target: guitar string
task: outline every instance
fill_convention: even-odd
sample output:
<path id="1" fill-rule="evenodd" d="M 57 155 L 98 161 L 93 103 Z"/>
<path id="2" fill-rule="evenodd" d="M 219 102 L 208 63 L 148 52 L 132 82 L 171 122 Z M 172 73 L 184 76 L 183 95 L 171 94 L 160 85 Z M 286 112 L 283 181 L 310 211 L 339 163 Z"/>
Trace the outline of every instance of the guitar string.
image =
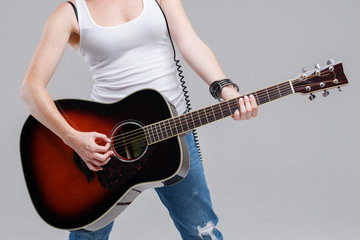
<path id="1" fill-rule="evenodd" d="M 114 138 L 118 138 L 119 140 L 133 137 L 134 135 L 136 136 L 139 132 L 143 131 L 142 127 L 141 129 L 136 129 L 125 133 L 120 136 L 114 136 L 113 139 L 109 139 L 111 140 L 115 140 L 112 142 L 116 143 L 118 141 Z M 228 105 L 232 108 L 233 107 L 237 107 L 237 103 L 230 106 L 229 102 L 225 101 L 210 107 L 212 107 L 213 114 L 216 115 L 222 113 L 222 108 L 224 107 L 220 105 Z M 257 96 L 257 100 L 260 104 L 260 100 L 264 98 L 262 97 L 270 98 L 274 97 L 274 92 L 277 92 L 276 96 L 281 96 L 281 92 L 280 95 L 278 89 L 274 89 L 270 91 L 266 91 L 269 93 L 256 94 Z M 191 119 L 186 119 L 186 115 L 191 114 L 189 113 L 187 113 L 174 118 L 173 119 L 175 125 L 179 125 L 179 120 L 181 125 L 181 119 L 179 118 L 185 118 L 183 119 L 187 121 Z M 205 120 L 205 116 L 207 119 L 207 113 L 206 115 L 205 109 L 201 109 L 190 113 L 192 114 L 197 113 Z M 155 124 L 161 124 L 161 122 L 157 122 L 146 126 L 147 128 L 154 127 L 156 128 Z M 166 132 L 168 128 L 162 120 L 164 126 L 160 126 L 160 130 L 165 130 Z M 170 132 L 173 128 L 170 124 L 168 119 L 168 124 Z M 204 110 L 204 112 L 202 113 L 198 111 Z M 193 119 L 191 115 L 189 116 Z M 255 96 L 255 93 L 252 94 Z M 182 126 L 181 127 L 183 130 Z M 157 128 L 156 131 L 158 130 Z"/>
<path id="2" fill-rule="evenodd" d="M 132 130 L 130 136 L 126 136 L 127 139 L 125 139 L 124 135 L 127 135 L 129 132 L 126 133 L 121 136 L 119 136 L 117 141 L 115 140 L 113 145 L 115 148 L 119 145 L 124 145 L 123 142 L 131 142 L 133 146 L 134 142 L 140 142 L 134 146 L 132 147 L 138 147 L 143 144 L 143 140 L 147 138 L 146 137 L 142 128 L 140 129 Z M 217 120 L 216 116 L 221 113 L 223 115 L 222 113 L 221 104 L 226 103 L 222 102 L 213 107 L 212 109 L 214 118 L 214 120 Z M 270 99 L 269 99 L 271 102 L 271 97 L 274 97 L 274 91 L 278 93 L 275 95 L 281 97 L 281 93 L 276 89 L 270 91 L 266 91 L 269 93 L 257 94 L 258 98 L 265 97 L 263 96 L 269 95 Z M 170 123 L 168 124 L 169 128 L 164 124 L 163 123 L 164 127 L 160 126 L 160 131 L 165 132 L 166 137 L 161 137 L 164 139 L 168 137 L 166 133 L 170 130 L 172 133 Z M 237 101 L 232 103 L 230 99 L 229 101 L 231 102 L 225 102 L 230 106 L 230 108 L 235 107 L 237 108 L 238 106 Z M 204 114 L 200 114 L 203 119 L 207 118 L 207 122 L 209 123 L 208 118 L 204 110 Z M 285 92 L 283 92 L 283 96 L 284 94 L 288 95 L 292 93 L 293 92 L 289 90 Z M 175 119 L 174 123 L 177 124 L 176 121 L 179 120 L 181 124 L 180 117 L 184 115 L 180 115 L 177 119 Z M 192 116 L 192 120 L 194 124 L 195 125 L 189 124 L 196 128 L 196 125 Z M 283 86 L 280 88 L 284 89 L 288 86 Z M 180 133 L 176 134 L 172 134 L 175 136 L 176 135 L 182 134 Z M 188 121 L 191 119 L 185 119 L 183 120 Z M 279 87 L 275 85 L 271 87 Z M 260 99 L 257 99 L 259 102 L 260 103 Z M 159 140 L 161 140 L 160 136 L 159 135 Z M 140 134 L 139 136 L 139 132 L 143 132 Z M 190 128 L 189 130 L 193 129 L 194 128 Z M 185 132 L 188 131 L 187 129 Z M 113 138 L 115 139 L 116 136 Z M 139 137 L 142 136 L 144 137 Z"/>
<path id="3" fill-rule="evenodd" d="M 276 95 L 281 97 L 281 92 L 276 89 L 276 88 L 280 89 L 279 85 L 275 85 L 270 87 L 266 89 L 263 90 L 267 92 L 268 93 L 258 94 L 256 92 L 258 102 L 260 103 L 260 99 L 265 96 L 268 95 L 269 100 L 272 101 L 271 98 L 275 95 L 272 93 L 276 92 Z M 129 133 L 129 132 L 126 133 L 121 136 L 120 135 L 120 140 L 127 141 L 135 141 L 131 138 L 131 134 L 134 135 L 135 133 L 135 138 L 138 138 L 139 131 L 143 133 L 143 129 L 136 129 L 138 130 L 130 131 L 131 132 L 130 136 L 126 136 L 129 139 L 124 139 L 126 135 L 130 134 Z M 164 122 L 163 121 L 163 126 L 160 126 L 161 122 L 159 122 L 160 129 L 155 130 L 160 130 L 160 132 L 165 132 L 166 138 L 168 137 L 166 133 L 166 132 L 170 131 L 172 132 L 173 127 L 171 126 L 169 122 L 168 123 L 168 127 L 166 126 Z M 217 120 L 216 115 L 220 113 L 222 114 L 221 104 L 225 102 L 223 102 L 217 105 L 211 106 L 213 112 L 215 116 L 215 120 Z M 174 120 L 175 125 L 178 124 L 176 121 L 179 120 L 181 124 L 181 119 L 179 118 L 183 116 L 184 115 L 182 115 L 175 119 Z M 194 125 L 190 124 L 191 125 L 196 129 L 196 125 L 193 117 L 190 115 L 192 119 L 192 121 Z M 201 117 L 205 120 L 204 116 L 205 117 L 208 119 L 204 109 L 204 114 L 197 114 L 202 115 Z M 185 118 L 184 119 L 187 123 L 190 119 Z M 283 89 L 289 86 L 281 86 L 282 90 Z M 292 92 L 288 91 L 290 92 L 285 92 L 285 94 L 288 93 L 293 93 Z M 175 134 L 171 134 L 174 135 L 178 135 L 179 133 Z M 188 126 L 189 129 L 193 129 L 192 128 Z M 115 139 L 114 142 L 118 142 Z M 271 90 L 270 88 L 275 88 Z M 159 135 L 159 134 L 157 131 L 156 133 Z M 230 107 L 234 107 L 236 106 L 232 106 Z M 218 111 L 220 108 L 220 112 Z M 160 136 L 159 136 L 159 140 L 160 140 Z M 188 122 L 187 125 L 189 125 Z M 162 138 L 164 138 L 163 135 Z M 252 94 L 254 93 L 249 93 Z"/>
<path id="4" fill-rule="evenodd" d="M 275 85 L 268 87 L 250 94 L 256 94 L 257 96 L 261 95 L 259 96 L 257 100 L 260 104 L 260 98 L 261 97 L 266 97 L 267 94 L 269 99 L 270 96 L 273 96 L 274 91 L 279 93 L 281 97 L 281 92 L 279 91 L 281 88 L 283 89 L 288 87 L 288 81 L 285 81 L 285 82 Z M 295 84 L 301 81 L 307 80 L 302 78 L 296 78 L 298 79 L 290 80 L 293 83 L 291 84 Z M 297 90 L 301 88 L 301 85 L 300 87 L 296 86 L 293 86 L 294 90 L 296 89 Z M 263 93 L 262 96 L 259 92 L 259 94 L 256 93 L 261 91 L 265 91 L 268 93 Z M 312 77 L 311 78 L 317 75 L 313 74 L 308 77 Z M 337 75 L 334 72 L 335 76 Z M 274 88 L 275 89 L 270 89 L 270 88 Z M 130 133 L 128 132 L 125 135 Z M 271 101 L 270 98 L 269 100 Z M 171 131 L 171 126 L 170 129 Z M 175 124 L 177 124 L 176 122 Z M 152 123 L 151 125 L 153 125 Z M 124 137 L 123 135 L 122 137 Z M 284 85 L 285 84 L 287 85 Z M 281 86 L 282 85 L 284 86 Z M 280 86 L 282 87 L 279 87 Z M 277 88 L 279 89 L 276 89 Z M 166 126 L 165 127 L 166 129 Z"/>
<path id="5" fill-rule="evenodd" d="M 290 89 L 285 92 L 282 92 L 283 94 L 279 91 L 275 89 L 270 91 L 268 90 L 272 87 L 277 87 L 279 88 L 280 83 L 279 85 L 275 85 L 270 87 L 266 89 L 267 93 L 259 94 L 256 95 L 262 97 L 268 95 L 269 101 L 273 101 L 271 99 L 274 95 L 274 91 L 277 92 L 276 96 L 283 97 L 281 96 L 285 94 L 285 96 L 289 95 L 289 94 L 293 93 Z M 221 112 L 222 116 L 223 116 L 222 110 L 222 106 L 221 106 L 224 102 L 222 102 L 216 105 L 212 106 L 211 107 L 213 112 L 214 120 L 217 120 L 216 116 Z M 139 136 L 136 137 L 138 138 L 135 142 L 132 138 L 127 140 L 132 142 L 132 144 L 137 141 L 142 141 L 137 145 L 138 147 L 144 144 L 143 140 L 146 139 L 145 134 L 142 134 L 143 138 L 139 138 Z M 159 131 L 167 133 L 170 130 L 172 133 L 170 122 L 169 125 L 169 130 L 165 124 L 163 128 L 161 125 Z M 238 107 L 238 105 L 236 101 L 235 106 L 234 105 L 230 99 L 229 102 L 226 102 L 230 107 Z M 196 128 L 196 124 L 193 117 L 190 115 L 192 119 L 194 125 L 191 125 L 195 128 Z M 207 119 L 208 124 L 209 122 L 205 111 L 204 109 L 204 113 L 202 117 L 206 117 Z M 174 123 L 177 124 L 175 121 L 179 120 L 181 124 L 180 118 L 182 116 L 178 116 L 180 117 L 176 119 L 175 118 Z M 300 89 L 303 87 L 296 87 L 295 85 L 294 89 Z M 261 105 L 260 101 L 260 97 L 258 97 L 258 101 Z M 179 133 L 177 134 L 173 134 L 173 133 L 170 135 L 179 135 Z M 190 120 L 185 118 L 186 122 Z M 168 138 L 170 136 L 166 136 L 164 139 Z M 284 89 L 285 85 L 280 88 Z M 188 126 L 189 130 L 193 129 Z M 159 135 L 159 140 L 163 140 L 160 137 Z M 247 95 L 249 95 L 254 93 L 250 93 Z M 272 99 L 274 100 L 278 99 L 277 97 L 276 99 Z M 188 122 L 187 125 L 189 125 Z"/>
<path id="6" fill-rule="evenodd" d="M 140 132 L 144 132 L 143 128 L 139 129 L 133 130 L 120 135 L 121 136 L 114 136 L 113 139 L 115 144 L 119 141 L 131 141 L 131 140 L 135 135 L 135 139 Z M 214 106 L 212 106 L 212 110 L 214 114 L 211 116 L 215 115 L 215 121 L 216 119 L 217 121 L 216 116 L 222 114 L 222 105 L 225 103 L 230 107 L 229 111 L 233 108 L 238 107 L 237 100 L 235 103 L 225 102 L 222 102 Z M 161 122 L 160 122 L 146 126 L 149 128 L 152 125 L 159 124 L 158 129 L 155 130 L 158 135 L 159 135 L 158 130 L 162 131 L 162 132 L 166 131 L 165 134 L 166 136 L 166 132 L 171 131 L 172 133 L 173 125 L 172 127 L 169 121 L 168 122 L 167 120 L 168 124 L 167 126 L 163 121 L 163 126 L 160 126 Z M 258 101 L 260 104 L 261 97 L 265 97 L 268 95 L 270 95 L 266 98 L 270 97 L 270 98 L 274 97 L 273 91 L 267 91 L 270 93 L 257 94 L 258 96 Z M 179 116 L 173 119 L 175 125 L 179 124 L 179 120 L 181 125 L 181 116 L 186 122 L 191 121 L 190 119 L 186 119 L 186 116 L 182 115 Z M 208 115 L 206 114 L 205 109 L 199 109 L 201 110 L 199 111 L 204 110 L 204 112 L 202 113 L 197 112 L 200 118 L 201 118 L 208 121 Z M 191 123 L 190 125 L 196 127 L 196 125 L 193 117 L 190 115 L 191 118 L 192 118 L 193 124 Z M 283 94 L 291 93 L 290 90 L 287 92 L 283 92 Z M 276 96 L 280 96 L 281 98 L 281 94 L 277 93 Z M 182 132 L 185 132 L 189 130 L 187 129 L 186 131 L 182 130 Z M 176 133 L 178 134 L 174 134 L 172 135 L 177 135 L 182 133 Z M 196 113 L 196 110 L 195 112 L 191 112 L 192 114 Z M 198 123 L 200 121 L 195 121 Z M 181 128 L 183 129 L 182 125 Z M 199 119 L 200 120 L 201 123 L 201 119 Z M 188 123 L 186 124 L 189 125 Z M 190 128 L 189 126 L 187 127 Z"/>
<path id="7" fill-rule="evenodd" d="M 143 134 L 138 136 L 137 135 L 137 139 L 133 139 L 127 140 L 131 142 L 129 143 L 118 143 L 117 145 L 125 146 L 125 144 L 129 145 L 134 148 L 138 148 L 139 147 L 143 148 L 144 146 L 144 142 L 146 146 L 146 143 L 143 141 L 146 139 L 145 134 Z M 122 156 L 122 154 L 126 153 L 126 150 L 124 148 L 121 152 L 120 148 L 117 152 L 118 155 Z M 293 92 L 291 91 L 289 91 L 284 94 L 290 95 L 289 94 Z M 237 105 L 237 103 L 233 103 L 232 105 Z"/>
<path id="8" fill-rule="evenodd" d="M 114 150 L 120 146 L 130 145 L 135 148 L 136 147 L 144 146 L 144 145 L 146 138 L 145 134 L 142 132 L 141 136 L 139 133 L 136 137 L 137 138 L 132 138 L 120 141 L 116 142 L 118 143 L 113 144 L 113 148 L 115 148 Z M 173 135 L 169 134 L 171 135 L 164 133 L 162 137 L 158 136 L 158 138 L 155 137 L 154 142 L 157 142 L 170 137 Z M 163 129 L 159 131 L 164 131 L 164 129 Z M 196 125 L 193 127 L 196 128 Z M 172 134 L 175 135 L 179 135 L 177 134 Z M 191 129 L 190 127 L 189 130 Z M 188 130 L 187 128 L 186 130 Z"/>
<path id="9" fill-rule="evenodd" d="M 247 95 L 253 94 L 258 102 L 262 104 L 260 100 L 267 97 L 270 100 L 265 102 L 266 103 L 273 100 L 270 99 L 274 96 L 274 92 L 278 96 L 275 100 L 285 94 L 288 95 L 294 92 L 290 91 L 288 81 L 285 82 L 265 88 L 256 92 L 250 93 Z M 181 115 L 173 119 L 175 125 L 180 124 L 181 129 L 185 132 L 197 127 L 192 114 L 197 113 L 199 117 L 199 121 L 195 121 L 201 125 L 201 119 L 205 120 L 205 116 L 208 124 L 209 123 L 205 108 L 194 112 L 190 115 L 191 120 L 185 117 L 187 116 Z M 146 138 L 143 127 L 142 128 L 131 131 L 125 133 L 120 136 L 114 136 L 114 142 L 113 146 L 115 147 L 119 145 L 122 145 L 125 141 L 133 143 L 136 142 L 141 142 L 136 145 L 140 146 Z M 171 132 L 170 137 L 171 135 L 176 136 L 182 133 L 173 134 L 174 126 L 171 126 L 169 119 L 160 122 L 151 124 L 147 126 L 148 128 L 153 125 L 156 129 L 155 130 L 159 140 L 165 139 L 169 137 L 167 132 Z M 230 100 L 208 107 L 212 109 L 213 115 L 208 115 L 215 118 L 213 119 L 217 121 L 217 114 L 221 114 L 223 119 L 223 110 L 222 110 L 224 103 L 228 105 L 231 111 L 232 107 L 238 107 L 237 101 L 235 104 Z M 294 85 L 301 81 L 304 81 L 305 79 L 300 78 L 291 81 L 293 85 L 294 90 L 298 90 L 304 87 Z M 182 122 L 181 117 L 183 117 L 186 122 L 186 125 L 188 125 L 188 130 L 184 131 Z M 188 120 L 192 121 L 191 127 L 189 127 Z M 286 91 L 281 94 L 281 90 L 283 90 L 286 89 Z M 200 113 L 201 110 L 204 110 L 204 114 Z M 162 136 L 161 138 L 158 132 L 158 129 Z M 154 133 L 153 135 L 155 142 L 157 142 L 155 138 Z M 154 126 L 158 123 L 158 127 Z M 116 137 L 119 140 L 115 140 Z M 145 136 L 141 138 L 140 136 Z M 166 124 L 167 121 L 168 127 Z M 163 123 L 163 126 L 160 124 Z M 263 93 L 259 92 L 263 91 Z"/>
<path id="10" fill-rule="evenodd" d="M 214 116 L 214 120 L 218 120 L 216 116 L 219 114 L 219 109 L 220 111 L 223 116 L 219 119 L 224 118 L 222 111 L 222 106 L 224 103 L 229 104 L 230 108 L 235 107 L 239 107 L 238 106 L 237 102 L 233 103 L 233 101 L 229 100 L 229 102 L 223 102 L 222 102 L 216 105 L 211 106 L 214 114 L 211 116 Z M 143 134 L 139 135 L 136 136 L 137 139 L 132 138 L 125 140 L 131 142 L 132 147 L 144 147 L 144 139 L 146 139 L 146 137 L 143 131 Z M 257 95 L 263 96 L 268 95 L 269 99 L 269 101 L 264 102 L 266 103 L 273 100 L 270 99 L 274 96 L 273 91 L 269 91 L 270 87 L 266 89 L 268 93 L 259 94 Z M 170 130 L 172 133 L 170 122 L 169 125 L 169 130 L 165 124 L 164 124 L 163 128 L 161 125 L 159 130 L 166 133 Z M 283 93 L 282 95 L 279 91 L 275 91 L 275 92 L 279 92 L 276 96 L 282 97 L 285 93 L 285 97 L 286 96 L 292 93 L 293 93 L 290 89 L 285 92 L 281 92 Z M 192 128 L 188 126 L 190 130 L 197 127 L 193 117 L 190 115 L 194 124 Z M 176 124 L 179 124 L 175 121 L 179 120 L 181 125 L 181 120 L 180 118 L 183 114 L 173 121 Z M 202 118 L 206 117 L 207 121 L 208 124 L 209 122 L 204 108 L 204 112 Z M 159 141 L 160 141 L 164 139 L 169 138 L 168 134 L 166 137 L 161 139 L 159 135 Z M 173 133 L 169 135 L 173 135 L 173 136 L 181 134 L 182 133 L 174 134 Z M 294 87 L 294 89 L 296 88 L 297 90 L 301 88 L 302 87 Z M 185 117 L 185 121 L 187 122 L 191 119 L 186 119 L 186 117 Z M 261 105 L 260 98 L 258 97 L 259 99 L 257 99 Z M 271 87 L 279 87 L 275 85 Z M 199 119 L 199 124 L 201 121 L 201 119 Z M 122 144 L 121 142 L 116 145 Z M 250 93 L 248 95 L 252 94 L 254 93 Z M 272 99 L 274 100 L 278 99 L 277 97 L 276 99 Z M 138 129 L 142 131 L 143 129 Z M 133 144 L 137 142 L 139 143 L 135 144 Z M 156 140 L 155 138 L 155 142 L 157 142 Z M 121 152 L 119 153 L 123 153 L 125 152 Z M 189 125 L 188 123 L 186 124 Z"/>

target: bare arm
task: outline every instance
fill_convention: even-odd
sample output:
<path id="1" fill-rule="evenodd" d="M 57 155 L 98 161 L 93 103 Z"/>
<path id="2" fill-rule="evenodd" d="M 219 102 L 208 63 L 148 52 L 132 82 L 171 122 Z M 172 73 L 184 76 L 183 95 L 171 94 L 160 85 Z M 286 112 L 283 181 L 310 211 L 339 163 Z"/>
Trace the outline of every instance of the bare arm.
<path id="1" fill-rule="evenodd" d="M 183 58 L 196 73 L 209 85 L 214 81 L 227 78 L 218 63 L 215 56 L 212 51 L 198 36 L 194 30 L 188 18 L 187 17 L 180 0 L 161 0 L 160 3 L 163 10 L 167 18 L 172 36 Z M 244 99 L 240 99 L 240 112 L 238 111 L 234 114 L 234 119 L 238 120 L 241 119 L 248 119 L 257 115 L 257 105 L 254 97 L 250 95 L 250 98 L 246 97 Z M 222 99 L 228 99 L 239 96 L 239 94 L 234 88 L 229 86 L 224 88 L 221 94 Z"/>
<path id="2" fill-rule="evenodd" d="M 24 78 L 20 94 L 27 106 L 31 114 L 39 121 L 62 139 L 68 145 L 78 152 L 91 170 L 100 170 L 104 162 L 108 160 L 111 153 L 109 150 L 109 143 L 104 146 L 97 145 L 94 139 L 101 139 L 107 142 L 110 142 L 105 135 L 97 133 L 84 133 L 76 130 L 70 126 L 57 109 L 50 95 L 46 89 L 46 87 L 52 76 L 65 50 L 68 43 L 71 43 L 74 33 L 78 27 L 73 11 L 68 3 L 62 3 L 49 18 L 45 25 L 39 45 L 31 61 Z"/>

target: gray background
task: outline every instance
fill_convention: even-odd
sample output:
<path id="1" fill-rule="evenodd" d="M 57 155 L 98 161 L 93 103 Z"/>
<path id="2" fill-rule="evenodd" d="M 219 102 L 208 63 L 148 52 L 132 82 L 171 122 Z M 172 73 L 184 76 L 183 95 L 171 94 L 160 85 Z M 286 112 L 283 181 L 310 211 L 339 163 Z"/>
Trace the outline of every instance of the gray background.
<path id="1" fill-rule="evenodd" d="M 205 0 L 189 1 L 183 3 L 194 26 L 200 36 L 213 50 L 227 75 L 239 84 L 243 93 L 250 92 L 295 77 L 304 65 L 310 70 L 317 61 L 322 65 L 330 58 L 343 61 L 350 85 L 343 88 L 342 95 L 333 89 L 327 99 L 318 94 L 316 101 L 311 102 L 304 96 L 294 95 L 260 107 L 259 117 L 251 121 L 239 122 L 227 119 L 199 129 L 199 133 L 208 181 L 212 192 L 214 206 L 220 218 L 219 227 L 227 239 L 326 240 L 344 239 L 351 240 L 360 239 L 360 199 L 359 126 L 360 116 L 356 96 L 360 89 L 359 84 L 359 1 L 353 0 L 336 1 L 332 0 L 304 0 L 288 1 L 274 0 L 232 1 L 228 0 L 216 1 Z M 62 1 L 5 1 L 0 9 L 1 39 L 1 123 L 0 214 L 1 239 L 65 239 L 68 233 L 48 226 L 39 218 L 32 205 L 25 186 L 19 157 L 18 142 L 21 127 L 28 113 L 18 94 L 25 71 L 39 40 L 43 25 L 49 15 Z M 111 239 L 181 239 L 153 190 L 148 190 L 140 196 L 130 208 L 116 220 Z M 54 98 L 88 98 L 92 82 L 87 68 L 76 52 L 68 48 L 48 88 Z M 188 67 L 184 67 L 194 110 L 215 103 L 208 93 L 208 88 Z"/>

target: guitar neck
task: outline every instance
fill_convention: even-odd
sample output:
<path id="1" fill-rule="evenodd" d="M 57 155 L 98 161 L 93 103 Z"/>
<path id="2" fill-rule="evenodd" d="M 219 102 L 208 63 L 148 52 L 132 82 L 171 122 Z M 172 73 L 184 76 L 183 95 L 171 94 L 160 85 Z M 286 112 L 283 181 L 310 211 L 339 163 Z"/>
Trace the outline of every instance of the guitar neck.
<path id="1" fill-rule="evenodd" d="M 172 137 L 177 136 L 202 126 L 227 117 L 232 116 L 237 109 L 239 109 L 239 99 L 245 95 L 242 96 L 225 101 L 194 111 L 158 122 L 144 127 L 145 134 L 149 145 L 165 140 Z M 246 95 L 253 95 L 255 98 L 258 105 L 262 105 L 280 98 L 293 94 L 294 90 L 291 81 L 286 81 L 279 84 L 275 85 L 250 93 Z"/>

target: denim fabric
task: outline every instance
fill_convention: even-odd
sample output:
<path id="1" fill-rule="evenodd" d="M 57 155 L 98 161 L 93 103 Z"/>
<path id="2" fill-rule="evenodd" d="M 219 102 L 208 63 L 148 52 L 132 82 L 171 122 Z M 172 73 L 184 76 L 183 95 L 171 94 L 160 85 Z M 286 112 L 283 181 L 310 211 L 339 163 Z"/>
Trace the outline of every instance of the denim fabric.
<path id="1" fill-rule="evenodd" d="M 69 240 L 108 240 L 109 238 L 109 236 L 113 226 L 113 222 L 111 222 L 111 223 L 99 230 L 91 232 L 89 231 L 85 231 L 81 230 L 77 231 L 71 231 L 69 235 Z"/>
<path id="2" fill-rule="evenodd" d="M 211 200 L 204 173 L 204 171 L 197 148 L 195 143 L 193 134 L 189 133 L 186 137 L 190 155 L 190 170 L 186 177 L 180 182 L 174 185 L 155 189 L 164 205 L 166 206 L 175 225 L 184 240 L 194 240 L 198 239 L 211 240 L 222 240 L 223 238 L 221 232 L 217 229 L 215 227 L 218 222 L 218 219 L 212 208 Z M 107 240 L 113 225 L 112 223 L 102 229 L 94 232 L 86 232 L 76 231 L 70 232 L 69 240 Z"/>

